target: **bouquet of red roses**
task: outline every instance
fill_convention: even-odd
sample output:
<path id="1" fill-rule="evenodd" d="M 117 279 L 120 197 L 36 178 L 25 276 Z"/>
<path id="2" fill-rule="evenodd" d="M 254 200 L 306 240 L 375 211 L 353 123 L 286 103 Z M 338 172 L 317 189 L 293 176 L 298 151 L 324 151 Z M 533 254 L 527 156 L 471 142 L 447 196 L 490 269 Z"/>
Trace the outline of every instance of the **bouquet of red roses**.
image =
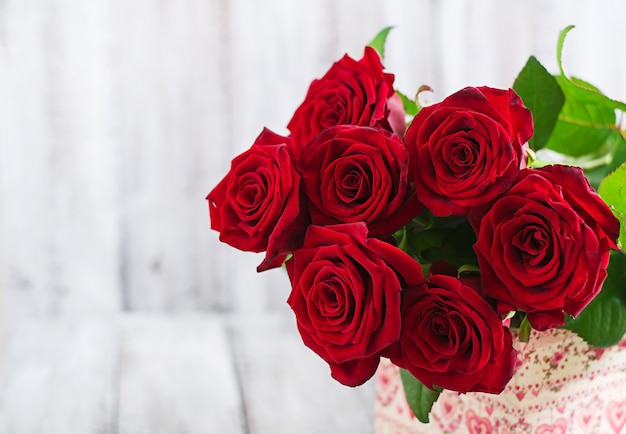
<path id="1" fill-rule="evenodd" d="M 596 346 L 614 345 L 626 332 L 625 257 L 618 249 L 624 242 L 626 140 L 617 120 L 616 110 L 625 111 L 626 105 L 606 97 L 586 82 L 565 76 L 560 59 L 567 28 L 560 35 L 558 47 L 559 74 L 553 76 L 532 56 L 510 90 L 468 86 L 434 104 L 421 107 L 417 96 L 413 101 L 394 89 L 394 76 L 384 70 L 381 55 L 389 28 L 383 31 L 367 46 L 360 61 L 346 55 L 313 83 L 287 126 L 290 134 L 285 137 L 264 128 L 250 149 L 234 159 L 229 174 L 207 195 L 212 228 L 220 232 L 220 240 L 240 250 L 265 253 L 259 272 L 285 265 L 293 288 L 288 300 L 304 343 L 329 364 L 332 376 L 344 385 L 359 386 L 373 376 L 383 356 L 404 370 L 403 379 L 415 382 L 427 396 L 426 413 L 441 390 L 500 393 L 514 374 L 516 358 L 513 339 L 528 339 L 529 331 L 568 327 Z"/>

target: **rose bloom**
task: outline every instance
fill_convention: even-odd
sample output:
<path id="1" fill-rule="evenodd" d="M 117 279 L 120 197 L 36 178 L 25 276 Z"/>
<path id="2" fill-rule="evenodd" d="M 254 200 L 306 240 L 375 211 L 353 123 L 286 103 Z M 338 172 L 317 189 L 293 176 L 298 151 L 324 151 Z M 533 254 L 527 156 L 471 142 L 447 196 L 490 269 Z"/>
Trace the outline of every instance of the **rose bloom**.
<path id="1" fill-rule="evenodd" d="M 323 77 L 312 82 L 304 100 L 296 110 L 288 125 L 297 150 L 324 130 L 333 126 L 344 124 L 368 126 L 386 129 L 402 135 L 405 129 L 405 115 L 402 104 L 393 89 L 394 75 L 384 72 L 379 55 L 372 47 L 366 47 L 363 58 L 357 61 L 346 55 L 329 69 Z"/>
<path id="2" fill-rule="evenodd" d="M 391 362 L 405 369 L 432 390 L 435 386 L 460 392 L 477 392 L 500 393 L 515 373 L 516 353 L 512 345 L 512 336 L 492 307 L 479 293 L 479 280 L 474 278 L 459 278 L 450 275 L 435 273 L 436 264 L 432 265 L 430 283 L 407 288 L 402 294 L 402 330 L 398 346 L 391 353 Z"/>
<path id="3" fill-rule="evenodd" d="M 399 137 L 383 130 L 360 126 L 342 125 L 325 130 L 302 148 L 298 160 L 298 169 L 302 176 L 302 186 L 309 203 L 309 212 L 313 224 L 323 225 L 363 221 L 367 223 L 370 236 L 382 237 L 392 234 L 419 213 L 423 207 L 418 201 L 408 181 L 409 157 Z"/>
<path id="4" fill-rule="evenodd" d="M 230 171 L 216 187 L 207 195 L 212 229 L 220 232 L 219 240 L 243 251 L 262 252 L 267 251 L 267 256 L 259 270 L 280 266 L 294 246 L 298 230 L 304 230 L 293 224 L 300 213 L 299 197 L 300 177 L 297 173 L 288 150 L 291 139 L 274 133 L 265 128 L 255 141 L 251 148 L 232 160 Z"/>
<path id="5" fill-rule="evenodd" d="M 531 112 L 523 105 L 521 100 L 513 90 L 502 90 L 485 87 L 468 87 L 448 97 L 441 102 L 424 108 L 417 114 L 407 131 L 404 143 L 411 157 L 411 173 L 419 199 L 435 216 L 464 215 L 472 208 L 488 203 L 508 189 L 515 179 L 520 168 L 527 163 L 523 148 L 533 132 Z"/>
<path id="6" fill-rule="evenodd" d="M 589 185 L 581 168 L 559 165 L 521 170 L 514 186 L 490 206 L 470 212 L 469 218 L 478 236 L 474 246 L 479 262 L 483 283 L 484 294 L 496 300 L 499 314 L 518 309 L 525 311 L 533 328 L 541 330 L 564 325 L 565 313 L 577 316 L 599 292 L 605 279 L 610 247 L 615 247 L 620 224 L 608 207 Z"/>
<path id="7" fill-rule="evenodd" d="M 285 264 L 293 287 L 288 302 L 295 314 L 298 328 L 304 343 L 329 364 L 333 378 L 345 385 L 354 386 L 362 384 L 370 378 L 376 370 L 381 356 L 389 346 L 398 340 L 401 326 L 400 311 L 400 295 L 403 287 L 419 285 L 424 280 L 420 264 L 398 248 L 374 238 L 367 238 L 367 228 L 363 222 L 323 227 L 313 225 L 308 228 L 302 248 L 295 251 Z"/>

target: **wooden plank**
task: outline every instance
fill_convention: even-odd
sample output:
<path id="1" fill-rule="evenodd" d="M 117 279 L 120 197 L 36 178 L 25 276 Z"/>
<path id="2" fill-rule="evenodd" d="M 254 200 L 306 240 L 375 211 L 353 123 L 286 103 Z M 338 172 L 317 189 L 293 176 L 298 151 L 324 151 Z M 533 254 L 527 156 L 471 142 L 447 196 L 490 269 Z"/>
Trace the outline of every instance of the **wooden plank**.
<path id="1" fill-rule="evenodd" d="M 271 315 L 243 315 L 230 317 L 236 351 L 237 365 L 243 388 L 246 412 L 250 434 L 301 433 L 367 434 L 373 432 L 373 418 L 374 398 L 372 380 L 359 388 L 352 388 L 341 385 L 330 377 L 328 365 L 304 345 L 296 329 L 295 321 L 291 312 Z"/>
<path id="2" fill-rule="evenodd" d="M 1 356 L 0 373 L 0 433 L 56 434 L 75 433 L 96 434 L 116 433 L 118 346 L 117 333 L 110 321 L 64 319 L 51 321 L 25 321 L 12 330 Z"/>
<path id="3" fill-rule="evenodd" d="M 164 317 L 139 314 L 133 314 L 122 321 L 122 348 L 119 411 L 119 434 L 169 434 L 173 433 L 200 434 L 245 433 L 244 428 L 239 390 L 228 340 L 223 323 L 219 317 L 181 316 Z"/>
<path id="4" fill-rule="evenodd" d="M 110 101 L 111 87 L 110 72 L 114 61 L 109 55 L 109 34 L 110 30 L 108 2 L 100 1 L 85 3 L 66 0 L 53 3 L 10 1 L 1 3 L 2 18 L 0 68 L 0 185 L 2 200 L 0 215 L 3 248 L 3 282 L 7 290 L 4 301 L 12 307 L 7 313 L 13 318 L 23 314 L 42 316 L 86 311 L 111 312 L 119 306 L 119 294 L 113 290 L 118 284 L 118 220 L 117 147 L 113 118 L 114 108 Z"/>
<path id="5" fill-rule="evenodd" d="M 223 33 L 222 2 L 193 0 L 176 2 L 113 1 L 112 24 L 112 45 L 117 62 L 116 81 L 116 109 L 120 126 L 122 203 L 123 301 L 125 309 L 177 311 L 200 309 L 229 309 L 228 254 L 216 250 L 217 236 L 210 231 L 206 195 L 225 173 L 223 169 L 233 156 L 228 152 L 231 117 L 230 96 L 221 89 L 231 79 L 225 68 L 229 62 L 222 62 L 229 51 L 228 42 Z"/>

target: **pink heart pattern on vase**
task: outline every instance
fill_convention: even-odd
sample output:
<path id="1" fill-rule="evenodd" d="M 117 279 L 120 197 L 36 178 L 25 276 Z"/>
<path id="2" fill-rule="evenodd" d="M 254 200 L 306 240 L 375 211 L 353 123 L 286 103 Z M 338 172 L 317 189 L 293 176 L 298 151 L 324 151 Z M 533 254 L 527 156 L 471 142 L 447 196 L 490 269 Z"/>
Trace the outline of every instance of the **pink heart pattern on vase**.
<path id="1" fill-rule="evenodd" d="M 489 418 L 482 418 L 477 416 L 475 412 L 470 408 L 466 413 L 466 421 L 468 429 L 471 434 L 492 434 L 493 430 Z"/>
<path id="2" fill-rule="evenodd" d="M 626 423 L 626 399 L 618 402 L 610 402 L 607 407 L 607 417 L 612 428 L 616 434 L 621 433 L 623 428 Z"/>
<path id="3" fill-rule="evenodd" d="M 626 434 L 626 337 L 618 345 L 600 350 L 590 346 L 576 335 L 566 330 L 553 329 L 543 332 L 533 331 L 529 344 L 517 343 L 518 359 L 516 374 L 501 395 L 478 393 L 459 394 L 448 390 L 442 393 L 431 411 L 429 424 L 423 424 L 414 417 L 405 399 L 398 369 L 386 359 L 382 359 L 377 374 L 374 434 L 415 434 L 450 433 L 485 434 L 567 434 L 571 433 L 592 434 Z M 385 383 L 378 380 L 379 374 L 385 376 Z"/>
<path id="4" fill-rule="evenodd" d="M 401 383 L 398 382 L 395 377 L 398 375 L 397 369 L 391 364 L 381 364 L 378 370 L 375 378 L 376 384 L 376 400 L 384 405 L 389 405 L 394 399 L 401 387 Z"/>
<path id="5" fill-rule="evenodd" d="M 575 415 L 576 425 L 579 429 L 581 433 L 588 434 L 593 434 L 599 431 L 601 420 L 601 413 L 597 410 L 602 407 L 602 402 L 598 400 L 591 400 L 588 406 L 579 408 Z"/>
<path id="6" fill-rule="evenodd" d="M 566 420 L 561 418 L 557 420 L 554 424 L 540 424 L 534 434 L 566 434 L 567 432 L 568 425 Z"/>

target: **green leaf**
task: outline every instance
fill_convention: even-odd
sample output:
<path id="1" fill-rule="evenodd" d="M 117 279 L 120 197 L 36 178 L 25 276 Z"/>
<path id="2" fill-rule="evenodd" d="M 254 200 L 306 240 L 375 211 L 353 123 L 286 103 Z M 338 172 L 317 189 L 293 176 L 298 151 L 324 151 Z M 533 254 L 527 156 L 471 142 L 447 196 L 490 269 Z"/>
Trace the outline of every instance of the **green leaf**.
<path id="1" fill-rule="evenodd" d="M 572 156 L 579 156 L 595 152 L 603 146 L 613 131 L 617 129 L 616 122 L 615 109 L 626 111 L 626 104 L 609 98 L 603 94 L 598 88 L 580 79 L 568 77 L 565 73 L 562 58 L 564 43 L 566 36 L 575 26 L 567 26 L 559 35 L 557 46 L 557 61 L 560 74 L 555 77 L 565 96 L 565 103 L 559 115 L 558 121 L 546 146 L 547 147 L 561 153 Z"/>
<path id="2" fill-rule="evenodd" d="M 626 161 L 626 132 L 615 130 L 612 136 L 607 143 L 609 148 L 609 152 L 611 156 L 611 162 L 608 166 L 609 173 L 615 170 Z"/>
<path id="3" fill-rule="evenodd" d="M 410 116 L 414 116 L 418 113 L 419 109 L 417 103 L 396 89 L 396 93 L 402 102 L 406 115 Z"/>
<path id="4" fill-rule="evenodd" d="M 397 247 L 401 250 L 405 252 L 407 252 L 407 228 L 408 227 L 404 226 L 393 234 Z"/>
<path id="5" fill-rule="evenodd" d="M 614 171 L 603 180 L 599 186 L 598 193 L 611 209 L 620 221 L 620 234 L 618 239 L 618 243 L 623 250 L 626 246 L 626 163 L 623 163 Z"/>
<path id="6" fill-rule="evenodd" d="M 432 230 L 420 231 L 409 231 L 408 241 L 414 253 L 419 256 L 426 250 L 441 246 L 449 231 L 445 229 L 430 229 Z"/>
<path id="7" fill-rule="evenodd" d="M 626 140 L 620 131 L 614 130 L 607 139 L 604 146 L 594 155 L 589 155 L 590 159 L 579 164 L 575 162 L 572 164 L 578 165 L 584 169 L 585 174 L 593 188 L 597 190 L 602 180 L 610 173 L 617 169 L 622 163 L 626 162 Z M 595 161 L 602 164 L 590 167 L 589 165 Z M 566 165 L 569 162 L 565 161 Z"/>
<path id="8" fill-rule="evenodd" d="M 531 330 L 531 326 L 527 316 L 524 316 L 519 326 L 518 338 L 520 342 L 526 343 L 529 342 L 530 338 Z"/>
<path id="9" fill-rule="evenodd" d="M 626 306 L 615 297 L 606 297 L 593 300 L 577 318 L 567 323 L 565 327 L 570 330 L 576 333 L 588 343 L 597 347 L 606 347 L 614 345 L 620 341 L 626 332 Z"/>
<path id="10" fill-rule="evenodd" d="M 476 273 L 480 273 L 480 268 L 477 266 L 470 264 L 464 264 L 458 268 L 457 275 L 459 278 L 465 273 L 472 273 L 470 274 Z"/>
<path id="11" fill-rule="evenodd" d="M 573 25 L 569 25 L 560 32 L 557 42 L 557 60 L 560 73 L 564 76 L 564 69 L 562 63 L 562 55 L 564 44 L 565 39 L 567 35 L 575 26 Z"/>
<path id="12" fill-rule="evenodd" d="M 601 93 L 597 88 L 581 80 L 573 78 L 569 79 L 565 73 L 562 61 L 562 56 L 565 39 L 567 35 L 575 26 L 570 25 L 560 32 L 557 44 L 557 61 L 560 73 L 560 75 L 568 81 L 570 85 L 578 89 L 585 95 L 588 100 L 593 101 L 606 107 L 622 111 L 626 111 L 626 104 L 622 102 L 610 98 Z"/>
<path id="13" fill-rule="evenodd" d="M 545 146 L 548 148 L 566 155 L 579 156 L 595 152 L 603 146 L 613 131 L 617 130 L 615 110 L 599 101 L 588 98 L 588 91 L 573 85 L 570 80 L 562 76 L 555 76 L 556 80 L 560 86 L 565 96 L 565 102 L 558 117 L 557 122 L 548 141 Z"/>
<path id="14" fill-rule="evenodd" d="M 531 56 L 519 74 L 514 83 L 513 88 L 521 98 L 525 105 L 533 113 L 534 132 L 533 136 L 529 141 L 531 148 L 536 150 L 542 148 L 548 140 L 556 123 L 560 111 L 565 101 L 565 97 L 556 80 L 534 56 Z"/>
<path id="15" fill-rule="evenodd" d="M 609 347 L 619 342 L 626 333 L 626 256 L 618 252 L 614 252 L 611 257 L 607 271 L 608 275 L 604 283 L 602 291 L 580 314 L 576 319 L 568 319 L 565 328 L 573 331 L 590 344 L 599 347 Z"/>
<path id="16" fill-rule="evenodd" d="M 468 221 L 463 221 L 449 228 L 441 225 L 434 230 L 440 230 L 444 233 L 444 237 L 439 244 L 439 245 L 424 249 L 421 253 L 421 257 L 426 261 L 432 263 L 439 261 L 445 261 L 458 268 L 462 266 L 473 265 L 478 266 L 478 261 L 472 246 L 476 241 L 476 235 Z M 445 220 L 435 220 L 438 222 L 445 224 Z"/>
<path id="17" fill-rule="evenodd" d="M 408 371 L 404 369 L 400 369 L 400 373 L 403 385 L 408 404 L 419 421 L 423 423 L 429 423 L 429 414 L 433 405 L 437 400 L 442 390 L 438 388 L 432 390 L 425 386 Z"/>
<path id="18" fill-rule="evenodd" d="M 368 45 L 376 50 L 379 54 L 382 60 L 384 58 L 384 53 L 385 45 L 387 37 L 393 26 L 389 26 L 381 30 L 372 40 Z"/>

